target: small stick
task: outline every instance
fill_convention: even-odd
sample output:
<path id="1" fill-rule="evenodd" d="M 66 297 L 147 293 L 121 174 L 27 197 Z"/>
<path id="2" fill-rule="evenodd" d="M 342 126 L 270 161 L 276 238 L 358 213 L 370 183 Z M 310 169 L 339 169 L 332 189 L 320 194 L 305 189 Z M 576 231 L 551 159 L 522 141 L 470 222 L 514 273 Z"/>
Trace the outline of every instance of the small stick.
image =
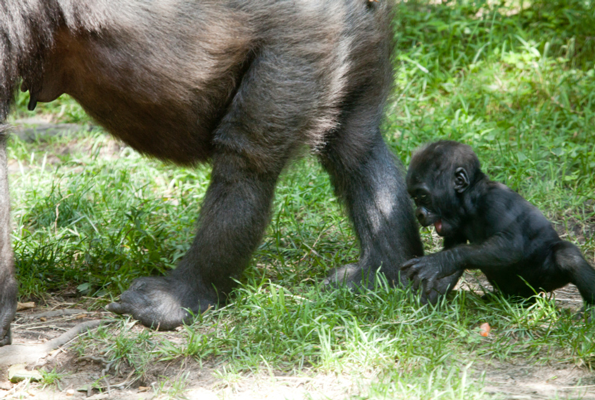
<path id="1" fill-rule="evenodd" d="M 62 346 L 80 334 L 88 330 L 96 328 L 107 321 L 95 320 L 82 323 L 72 328 L 58 337 L 45 343 L 33 346 L 13 345 L 7 346 L 0 348 L 0 366 L 6 366 L 18 364 L 25 364 L 33 362 L 48 355 L 51 351 Z"/>

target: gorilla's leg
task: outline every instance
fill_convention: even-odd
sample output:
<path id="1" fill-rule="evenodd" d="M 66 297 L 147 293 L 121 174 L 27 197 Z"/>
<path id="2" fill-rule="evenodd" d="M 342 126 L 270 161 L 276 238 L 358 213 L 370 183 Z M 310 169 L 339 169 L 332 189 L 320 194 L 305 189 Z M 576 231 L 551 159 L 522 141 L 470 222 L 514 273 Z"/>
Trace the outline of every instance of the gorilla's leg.
<path id="1" fill-rule="evenodd" d="M 360 246 L 360 259 L 357 265 L 348 265 L 333 271 L 326 283 L 344 283 L 350 286 L 373 285 L 376 271 L 380 270 L 392 284 L 400 282 L 406 283 L 406 277 L 399 278 L 399 268 L 402 263 L 414 257 L 423 255 L 423 248 L 400 166 L 384 142 L 378 127 L 381 117 L 377 100 L 364 98 L 348 111 L 343 118 L 340 131 L 330 138 L 321 155 L 322 164 L 329 173 L 337 194 L 346 204 L 348 213 L 353 223 Z"/>
<path id="2" fill-rule="evenodd" d="M 7 126 L 0 123 L 0 346 L 11 344 L 11 336 L 10 325 L 15 316 L 17 305 L 17 292 L 18 286 L 15 276 L 13 256 L 10 239 L 10 216 L 9 197 L 6 152 L 6 132 Z"/>
<path id="3" fill-rule="evenodd" d="M 299 123 L 305 111 L 296 107 L 293 95 L 302 96 L 298 89 L 314 90 L 305 83 L 289 90 L 283 83 L 295 84 L 300 79 L 299 74 L 294 80 L 287 78 L 292 72 L 299 73 L 294 63 L 283 64 L 283 58 L 270 56 L 263 50 L 247 71 L 227 113 L 214 135 L 213 168 L 210 185 L 203 203 L 198 223 L 198 230 L 191 247 L 177 268 L 164 277 L 138 278 L 121 297 L 120 302 L 109 305 L 109 311 L 131 314 L 145 325 L 163 329 L 172 329 L 188 319 L 189 315 L 184 309 L 201 312 L 225 298 L 249 262 L 251 255 L 260 241 L 267 224 L 276 182 L 281 171 L 298 144 L 302 127 Z M 267 62 L 267 56 L 275 62 Z"/>
<path id="4" fill-rule="evenodd" d="M 204 311 L 210 306 L 218 304 L 218 295 L 223 296 L 230 292 L 233 282 L 231 278 L 237 278 L 247 265 L 251 255 L 257 246 L 268 221 L 268 215 L 279 170 L 259 174 L 247 170 L 241 156 L 230 154 L 219 154 L 215 157 L 211 183 L 202 206 L 198 231 L 190 248 L 179 266 L 165 277 L 145 277 L 137 279 L 121 297 L 120 303 L 113 303 L 109 309 L 114 312 L 131 314 L 145 325 L 163 329 L 173 329 L 189 316 L 183 308 L 189 309 L 195 313 Z"/>

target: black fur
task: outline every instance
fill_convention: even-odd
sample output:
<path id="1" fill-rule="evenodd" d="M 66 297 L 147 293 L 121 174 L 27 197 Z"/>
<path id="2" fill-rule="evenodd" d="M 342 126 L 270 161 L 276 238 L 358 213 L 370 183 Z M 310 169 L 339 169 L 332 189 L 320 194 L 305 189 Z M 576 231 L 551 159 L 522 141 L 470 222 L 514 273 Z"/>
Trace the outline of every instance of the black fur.
<path id="1" fill-rule="evenodd" d="M 464 269 L 480 269 L 494 286 L 505 294 L 524 297 L 529 297 L 535 294 L 534 290 L 552 291 L 570 283 L 576 284 L 587 306 L 595 303 L 595 271 L 586 261 L 578 248 L 569 242 L 562 240 L 542 213 L 519 195 L 502 184 L 491 181 L 481 170 L 478 158 L 469 146 L 450 141 L 439 141 L 422 148 L 414 154 L 407 176 L 407 187 L 417 206 L 416 215 L 422 226 L 435 225 L 437 233 L 444 237 L 444 251 L 408 261 L 402 268 L 413 281 L 415 287 L 425 284 L 425 291 L 444 293 L 453 288 Z M 436 281 L 451 276 L 452 280 L 449 287 L 442 286 Z"/>
<path id="2" fill-rule="evenodd" d="M 359 285 L 363 277 L 372 281 L 379 267 L 394 283 L 399 280 L 398 268 L 405 260 L 424 254 L 398 164 L 385 146 L 379 130 L 385 102 L 391 86 L 392 10 L 391 1 L 339 0 L 162 0 L 158 1 L 140 0 L 3 0 L 0 4 L 0 122 L 6 118 L 19 78 L 31 95 L 31 107 L 66 92 L 79 101 L 86 111 L 110 132 L 143 153 L 181 164 L 213 163 L 212 180 L 201 210 L 195 240 L 176 270 L 165 277 L 140 278 L 109 309 L 118 313 L 129 313 L 148 326 L 171 329 L 189 317 L 183 307 L 199 313 L 224 298 L 246 266 L 268 223 L 271 203 L 279 174 L 301 147 L 309 146 L 326 168 L 354 224 L 361 248 L 361 260 L 357 266 L 335 271 L 330 281 Z M 7 344 L 9 324 L 14 315 L 16 292 L 9 240 L 8 192 L 5 185 L 6 168 L 2 163 L 0 203 L 0 340 Z"/>

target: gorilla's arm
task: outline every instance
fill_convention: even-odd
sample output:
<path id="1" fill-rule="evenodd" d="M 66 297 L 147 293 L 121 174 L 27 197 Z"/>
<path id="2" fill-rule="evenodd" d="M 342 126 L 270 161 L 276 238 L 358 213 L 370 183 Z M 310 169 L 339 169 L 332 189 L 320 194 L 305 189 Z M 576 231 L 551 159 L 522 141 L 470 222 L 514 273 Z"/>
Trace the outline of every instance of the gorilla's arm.
<path id="1" fill-rule="evenodd" d="M 462 235 L 457 235 L 455 236 L 445 237 L 443 243 L 443 251 L 448 250 L 453 248 L 467 243 L 467 239 Z"/>
<path id="2" fill-rule="evenodd" d="M 423 292 L 421 298 L 422 304 L 430 303 L 431 304 L 435 304 L 438 300 L 439 296 L 445 295 L 454 289 L 464 270 L 462 270 L 446 277 L 437 279 L 432 287 L 428 287 L 428 290 Z M 467 242 L 466 238 L 460 234 L 456 236 L 448 237 L 444 238 L 444 251 Z M 417 289 L 418 285 L 414 281 L 415 288 Z"/>
<path id="3" fill-rule="evenodd" d="M 461 272 L 466 269 L 478 269 L 487 270 L 503 268 L 520 261 L 523 257 L 523 236 L 521 230 L 514 226 L 512 228 L 496 234 L 479 244 L 462 244 L 440 252 L 419 258 L 415 258 L 403 264 L 402 269 L 413 283 L 414 288 L 418 288 L 425 280 L 425 291 L 429 292 L 436 286 L 436 282 L 442 278 Z"/>

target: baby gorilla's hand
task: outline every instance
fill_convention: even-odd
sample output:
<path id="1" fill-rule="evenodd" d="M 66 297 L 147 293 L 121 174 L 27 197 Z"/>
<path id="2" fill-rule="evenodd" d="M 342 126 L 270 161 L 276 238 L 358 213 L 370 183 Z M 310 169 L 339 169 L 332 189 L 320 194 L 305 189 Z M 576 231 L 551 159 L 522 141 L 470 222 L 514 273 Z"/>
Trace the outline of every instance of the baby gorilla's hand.
<path id="1" fill-rule="evenodd" d="M 458 272 L 458 268 L 452 263 L 447 263 L 444 256 L 445 252 L 442 252 L 426 256 L 412 259 L 404 263 L 401 267 L 401 271 L 405 272 L 409 281 L 411 281 L 416 291 L 423 283 L 425 295 L 429 294 L 433 290 L 438 290 L 437 284 L 440 279 L 454 274 Z"/>

